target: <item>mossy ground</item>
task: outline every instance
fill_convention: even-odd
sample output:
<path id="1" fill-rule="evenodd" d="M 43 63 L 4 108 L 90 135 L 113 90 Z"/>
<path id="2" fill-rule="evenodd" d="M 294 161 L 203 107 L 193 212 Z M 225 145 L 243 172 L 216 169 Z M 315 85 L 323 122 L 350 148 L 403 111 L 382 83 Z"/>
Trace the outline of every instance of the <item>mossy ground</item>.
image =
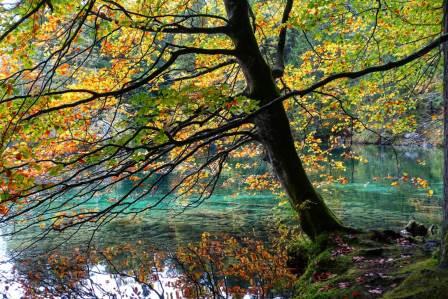
<path id="1" fill-rule="evenodd" d="M 448 298 L 448 270 L 444 269 L 439 269 L 437 266 L 437 260 L 434 258 L 429 258 L 409 266 L 400 271 L 408 277 L 396 288 L 384 295 L 384 298 L 391 299 L 418 299 L 422 298 L 429 299 L 443 299 Z"/>
<path id="2" fill-rule="evenodd" d="M 435 254 L 426 249 L 424 240 L 406 239 L 392 232 L 371 232 L 359 234 L 347 234 L 323 236 L 313 243 L 305 240 L 296 241 L 290 248 L 291 264 L 301 268 L 300 275 L 295 288 L 295 298 L 299 299 L 330 298 L 429 298 L 441 299 L 448 298 L 448 272 L 436 269 L 437 260 L 431 256 Z"/>

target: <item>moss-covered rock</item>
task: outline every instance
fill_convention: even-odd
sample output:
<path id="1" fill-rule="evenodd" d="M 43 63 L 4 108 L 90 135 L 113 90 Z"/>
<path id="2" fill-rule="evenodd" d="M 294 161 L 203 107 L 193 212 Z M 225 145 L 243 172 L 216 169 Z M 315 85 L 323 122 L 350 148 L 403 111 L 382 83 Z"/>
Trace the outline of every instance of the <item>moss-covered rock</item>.
<path id="1" fill-rule="evenodd" d="M 354 234 L 343 234 L 319 237 L 318 242 L 312 242 L 304 240 L 297 241 L 289 248 L 294 257 L 300 256 L 302 270 L 295 286 L 295 298 L 299 299 L 352 298 L 382 298 L 387 294 L 385 298 L 434 298 L 439 299 L 448 298 L 448 272 L 436 269 L 437 260 L 424 250 L 424 242 L 403 238 L 398 234 L 385 231 Z M 422 277 L 428 277 L 429 281 L 425 281 Z"/>
<path id="2" fill-rule="evenodd" d="M 400 273 L 409 275 L 398 287 L 385 294 L 384 298 L 391 299 L 443 299 L 448 298 L 448 270 L 441 269 L 437 268 L 438 261 L 434 258 L 430 258 L 408 266 L 401 270 Z"/>

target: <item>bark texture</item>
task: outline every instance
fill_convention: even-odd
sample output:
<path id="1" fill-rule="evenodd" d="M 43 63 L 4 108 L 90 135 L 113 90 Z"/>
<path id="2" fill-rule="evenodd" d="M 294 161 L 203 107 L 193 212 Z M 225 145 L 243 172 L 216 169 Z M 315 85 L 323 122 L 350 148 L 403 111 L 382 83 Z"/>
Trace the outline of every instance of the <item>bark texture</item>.
<path id="1" fill-rule="evenodd" d="M 443 93 L 444 109 L 444 170 L 443 179 L 444 185 L 443 192 L 443 213 L 442 230 L 441 249 L 441 253 L 440 266 L 444 268 L 448 268 L 448 46 L 445 42 L 442 47 L 443 51 L 444 63 Z M 443 21 L 443 32 L 444 34 L 448 33 L 448 0 L 444 0 L 443 3 L 444 14 Z"/>
<path id="2" fill-rule="evenodd" d="M 258 135 L 267 152 L 274 171 L 289 197 L 291 204 L 299 214 L 303 231 L 313 240 L 319 234 L 342 229 L 343 227 L 326 205 L 309 180 L 298 155 L 296 151 L 288 119 L 283 105 L 280 103 L 257 115 L 254 120 Z M 224 0 L 226 6 L 230 28 L 229 32 L 234 44 L 239 64 L 244 74 L 247 84 L 246 93 L 248 97 L 258 100 L 263 105 L 280 96 L 279 92 L 274 80 L 271 69 L 261 54 L 250 22 L 249 11 L 249 5 L 246 0 Z"/>

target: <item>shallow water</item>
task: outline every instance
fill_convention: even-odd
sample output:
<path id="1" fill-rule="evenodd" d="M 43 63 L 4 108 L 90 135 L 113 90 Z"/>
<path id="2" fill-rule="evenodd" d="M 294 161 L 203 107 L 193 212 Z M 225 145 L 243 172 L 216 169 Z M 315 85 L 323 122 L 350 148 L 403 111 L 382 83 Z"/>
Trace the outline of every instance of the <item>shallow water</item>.
<path id="1" fill-rule="evenodd" d="M 354 151 L 363 156 L 369 162 L 347 161 L 346 171 L 325 170 L 336 178 L 343 176 L 348 179 L 348 183 L 323 186 L 320 191 L 328 204 L 344 223 L 364 229 L 401 229 L 411 218 L 428 225 L 439 223 L 441 218 L 441 191 L 442 153 L 440 149 L 400 148 L 365 146 L 354 148 Z M 230 187 L 218 189 L 212 197 L 197 207 L 188 209 L 180 214 L 164 210 L 153 211 L 145 217 L 140 217 L 138 221 L 120 222 L 108 230 L 107 239 L 112 240 L 116 238 L 127 238 L 131 239 L 139 238 L 156 240 L 160 244 L 173 245 L 197 240 L 202 232 L 223 233 L 242 236 L 247 235 L 266 240 L 272 227 L 266 224 L 280 217 L 288 217 L 290 212 L 288 208 L 279 206 L 279 199 L 269 191 L 256 192 L 244 190 L 242 182 L 245 176 L 255 173 L 264 173 L 268 168 L 264 165 L 238 173 Z M 428 189 L 417 188 L 409 181 L 418 177 L 427 180 L 434 195 L 428 196 Z M 399 181 L 398 186 L 391 186 L 392 182 L 403 176 L 404 173 L 410 178 L 408 182 Z M 113 234 L 120 230 L 120 237 Z"/>
<path id="2" fill-rule="evenodd" d="M 414 219 L 427 225 L 441 223 L 441 204 L 443 155 L 441 149 L 431 149 L 396 147 L 397 148 L 386 147 L 364 146 L 353 149 L 368 159 L 368 163 L 347 163 L 347 169 L 344 174 L 350 182 L 344 185 L 338 184 L 331 186 L 328 191 L 324 192 L 324 196 L 330 206 L 344 222 L 356 227 L 371 229 L 401 229 L 409 220 Z M 422 178 L 428 181 L 429 188 L 416 188 L 411 182 L 412 178 Z M 408 183 L 397 179 L 402 177 L 407 174 Z M 433 190 L 433 195 L 429 197 L 428 190 Z M 399 181 L 397 186 L 390 185 L 395 181 Z"/>
<path id="3" fill-rule="evenodd" d="M 367 229 L 401 229 L 411 218 L 426 224 L 439 223 L 441 218 L 441 195 L 442 151 L 438 149 L 400 148 L 365 146 L 354 148 L 355 152 L 363 156 L 369 162 L 347 161 L 345 171 L 328 169 L 324 172 L 337 178 L 342 176 L 347 178 L 347 184 L 333 184 L 322 187 L 320 191 L 330 207 L 344 223 L 355 227 Z M 98 247 L 111 246 L 139 240 L 146 244 L 173 251 L 180 245 L 199 240 L 202 233 L 220 234 L 224 233 L 234 236 L 245 236 L 266 241 L 276 228 L 271 224 L 280 218 L 288 218 L 291 212 L 286 206 L 279 206 L 279 200 L 270 191 L 256 192 L 244 191 L 243 185 L 244 177 L 253 174 L 260 174 L 266 172 L 268 166 L 263 164 L 231 175 L 227 174 L 226 179 L 232 181 L 231 185 L 217 189 L 214 195 L 197 207 L 188 209 L 179 214 L 179 203 L 168 202 L 134 218 L 127 217 L 119 218 L 105 226 L 95 236 L 94 245 Z M 130 182 L 118 186 L 114 194 L 109 192 L 99 195 L 94 201 L 89 203 L 89 207 L 101 207 L 107 205 L 109 200 L 128 190 L 132 186 Z M 92 230 L 87 229 L 79 233 L 64 245 L 67 250 L 84 244 L 90 237 Z M 134 209 L 138 209 L 159 198 L 172 182 L 166 180 L 154 194 L 137 203 Z M 0 255 L 4 258 L 10 254 L 11 248 L 16 247 L 20 240 L 11 240 L 3 238 L 0 242 Z M 1 281 L 12 281 L 18 273 L 13 273 L 11 263 L 1 265 L 1 273 L 7 278 L 0 280 L 0 289 L 6 287 Z M 427 180 L 434 195 L 428 196 L 428 189 L 417 188 L 410 182 L 417 177 Z M 32 250 L 38 255 L 54 245 L 51 241 L 37 243 Z M 408 183 L 399 180 L 404 174 L 409 178 Z M 392 187 L 391 183 L 398 180 L 400 184 Z"/>

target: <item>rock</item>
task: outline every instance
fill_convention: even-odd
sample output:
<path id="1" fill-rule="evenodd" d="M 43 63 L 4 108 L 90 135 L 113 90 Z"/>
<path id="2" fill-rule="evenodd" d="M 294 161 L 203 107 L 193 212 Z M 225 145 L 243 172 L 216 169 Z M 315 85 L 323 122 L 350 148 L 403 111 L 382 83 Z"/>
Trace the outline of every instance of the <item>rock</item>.
<path id="1" fill-rule="evenodd" d="M 360 250 L 359 254 L 362 256 L 371 257 L 378 257 L 383 255 L 384 249 L 380 247 L 381 248 L 374 248 L 364 249 Z"/>
<path id="2" fill-rule="evenodd" d="M 420 138 L 420 135 L 418 133 L 412 132 L 414 133 L 408 133 L 404 134 L 404 138 L 409 139 L 416 139 Z"/>
<path id="3" fill-rule="evenodd" d="M 436 240 L 429 240 L 425 242 L 423 246 L 423 250 L 427 252 L 432 252 L 438 249 L 440 245 L 440 241 Z"/>
<path id="4" fill-rule="evenodd" d="M 428 229 L 422 224 L 417 223 L 415 220 L 412 220 L 406 225 L 405 230 L 408 232 L 413 236 L 426 236 L 428 233 Z"/>
<path id="5" fill-rule="evenodd" d="M 422 147 L 425 148 L 429 149 L 434 147 L 433 144 L 429 143 L 425 141 L 422 143 Z"/>
<path id="6" fill-rule="evenodd" d="M 384 243 L 395 243 L 395 240 L 401 237 L 402 236 L 398 233 L 391 230 L 387 230 L 381 231 L 373 230 L 369 233 L 371 233 L 370 239 Z"/>
<path id="7" fill-rule="evenodd" d="M 404 229 L 400 231 L 400 235 L 404 237 L 411 237 L 411 234 L 405 229 Z"/>
<path id="8" fill-rule="evenodd" d="M 437 225 L 434 225 L 434 224 L 430 226 L 428 230 L 428 233 L 432 234 L 430 235 L 435 235 L 437 233 L 438 229 Z"/>
<path id="9" fill-rule="evenodd" d="M 392 239 L 396 239 L 400 238 L 400 234 L 392 230 L 384 230 L 383 232 L 385 236 L 386 236 Z"/>

